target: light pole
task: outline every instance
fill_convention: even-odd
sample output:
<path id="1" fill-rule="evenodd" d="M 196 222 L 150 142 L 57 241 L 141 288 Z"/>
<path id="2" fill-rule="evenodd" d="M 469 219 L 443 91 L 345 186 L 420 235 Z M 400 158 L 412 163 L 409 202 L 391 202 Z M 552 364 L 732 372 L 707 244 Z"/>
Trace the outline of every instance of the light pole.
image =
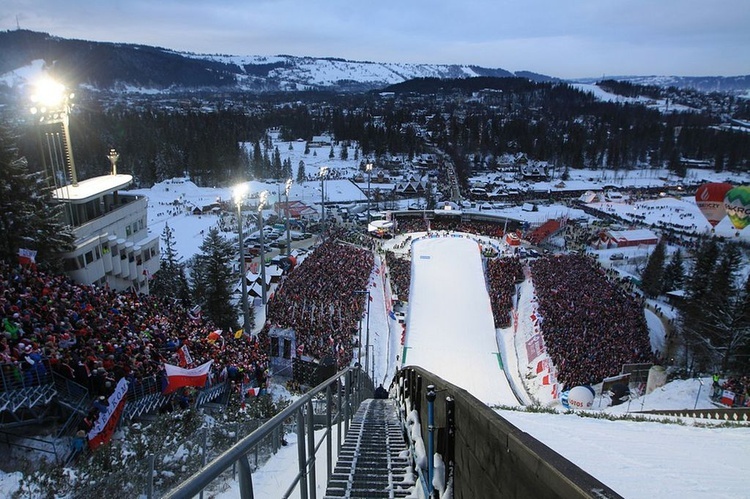
<path id="1" fill-rule="evenodd" d="M 62 125 L 63 137 L 62 152 L 70 183 L 74 186 L 78 185 L 77 176 L 70 137 L 69 122 L 69 112 L 72 105 L 71 101 L 74 97 L 74 93 L 67 93 L 65 86 L 46 76 L 35 84 L 36 90 L 31 96 L 31 100 L 34 105 L 30 110 L 31 114 L 38 115 L 38 124 L 43 125 L 58 123 Z M 48 149 L 60 147 L 48 134 Z M 50 161 L 54 162 L 56 154 L 51 153 Z"/>
<path id="2" fill-rule="evenodd" d="M 324 239 L 325 237 L 325 231 L 326 227 L 325 218 L 325 200 L 324 181 L 327 176 L 328 172 L 328 166 L 321 166 L 319 172 L 321 183 L 321 221 L 322 229 L 321 233 Z"/>
<path id="3" fill-rule="evenodd" d="M 242 292 L 243 329 L 245 331 L 250 324 L 246 271 L 245 268 L 245 256 L 243 230 L 243 221 L 241 208 L 247 191 L 247 184 L 239 184 L 233 188 L 233 197 L 237 207 L 238 221 L 239 252 L 240 254 L 240 268 Z"/>
<path id="4" fill-rule="evenodd" d="M 368 176 L 367 193 L 367 217 L 368 227 L 371 220 L 370 208 L 371 198 L 371 188 L 370 190 L 371 182 L 371 174 L 373 167 L 373 163 L 367 163 L 365 167 Z"/>
<path id="5" fill-rule="evenodd" d="M 265 248 L 263 224 L 263 209 L 267 201 L 268 195 L 268 191 L 262 191 L 259 196 L 258 215 L 260 232 L 259 230 L 260 246 L 260 258 L 261 278 L 262 304 L 264 308 L 267 303 L 266 274 L 265 267 Z"/>
<path id="6" fill-rule="evenodd" d="M 285 225 L 286 229 L 287 247 L 287 255 L 291 255 L 291 245 L 290 226 L 289 193 L 293 183 L 293 181 L 291 178 L 286 181 L 285 186 L 285 209 L 286 221 Z"/>

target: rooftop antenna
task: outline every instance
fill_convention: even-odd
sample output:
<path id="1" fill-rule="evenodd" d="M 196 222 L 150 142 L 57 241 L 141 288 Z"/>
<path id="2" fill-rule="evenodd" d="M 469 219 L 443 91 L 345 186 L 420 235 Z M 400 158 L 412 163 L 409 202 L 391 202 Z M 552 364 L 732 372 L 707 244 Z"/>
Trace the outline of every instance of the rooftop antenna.
<path id="1" fill-rule="evenodd" d="M 19 19 L 17 14 L 16 16 L 17 30 L 18 30 L 22 29 L 20 28 L 20 24 Z"/>

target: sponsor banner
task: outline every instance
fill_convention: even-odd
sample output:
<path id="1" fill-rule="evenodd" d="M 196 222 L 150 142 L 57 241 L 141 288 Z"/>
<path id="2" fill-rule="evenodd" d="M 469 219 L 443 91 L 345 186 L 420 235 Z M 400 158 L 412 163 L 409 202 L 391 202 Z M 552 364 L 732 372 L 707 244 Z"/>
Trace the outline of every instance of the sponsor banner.
<path id="1" fill-rule="evenodd" d="M 111 439 L 123 410 L 125 405 L 128 388 L 128 382 L 125 378 L 121 378 L 112 394 L 108 397 L 108 405 L 106 411 L 100 413 L 93 427 L 88 434 L 88 445 L 93 450 L 104 444 L 108 443 Z"/>
<path id="2" fill-rule="evenodd" d="M 545 350 L 543 340 L 541 334 L 536 334 L 525 342 L 527 352 L 528 360 L 532 361 L 541 355 Z"/>

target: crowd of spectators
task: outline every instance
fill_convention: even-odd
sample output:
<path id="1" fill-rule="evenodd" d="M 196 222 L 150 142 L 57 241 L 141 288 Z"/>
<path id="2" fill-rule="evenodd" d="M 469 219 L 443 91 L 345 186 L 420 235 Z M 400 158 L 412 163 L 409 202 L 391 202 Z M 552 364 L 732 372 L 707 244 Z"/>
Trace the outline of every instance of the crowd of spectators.
<path id="1" fill-rule="evenodd" d="M 4 390 L 39 382 L 46 367 L 86 387 L 93 396 L 108 396 L 121 378 L 126 377 L 135 391 L 149 377 L 157 387 L 165 363 L 191 368 L 213 359 L 211 379 L 219 379 L 230 368 L 252 372 L 266 365 L 268 360 L 256 340 L 248 334 L 236 339 L 233 331 L 220 331 L 210 322 L 192 314 L 179 302 L 130 292 L 118 293 L 106 287 L 79 285 L 65 276 L 48 274 L 30 267 L 22 267 L 2 262 L 0 266 L 0 322 L 4 323 L 0 339 L 0 362 L 3 372 Z M 181 361 L 178 351 L 186 349 L 192 362 Z"/>
<path id="2" fill-rule="evenodd" d="M 605 377 L 617 374 L 624 363 L 650 362 L 655 360 L 652 353 L 642 302 L 607 279 L 604 270 L 585 256 L 570 254 L 539 258 L 531 262 L 532 274 L 536 292 L 542 333 L 547 350 L 557 369 L 557 377 L 566 387 L 599 382 Z"/>
<path id="3" fill-rule="evenodd" d="M 511 257 L 509 258 L 496 258 L 487 260 L 486 275 L 495 327 L 497 328 L 508 327 L 511 323 L 511 313 L 516 284 L 523 280 L 523 267 L 519 257 Z"/>
<path id="4" fill-rule="evenodd" d="M 385 255 L 389 276 L 392 291 L 397 295 L 400 301 L 408 303 L 411 279 L 411 260 L 407 258 L 403 258 L 390 251 L 386 251 Z"/>
<path id="5" fill-rule="evenodd" d="M 298 354 L 318 359 L 333 356 L 340 368 L 351 363 L 358 322 L 364 312 L 364 305 L 368 295 L 357 292 L 367 290 L 374 263 L 374 255 L 371 251 L 349 244 L 343 244 L 330 238 L 319 246 L 286 278 L 268 305 L 267 320 L 263 330 L 266 335 L 271 327 L 294 328 Z"/>
<path id="6" fill-rule="evenodd" d="M 715 391 L 713 398 L 716 401 L 721 401 L 724 390 L 730 391 L 735 395 L 730 405 L 737 407 L 741 407 L 750 406 L 750 377 L 746 376 L 733 376 L 728 378 L 722 383 L 719 384 L 720 389 Z"/>
<path id="7" fill-rule="evenodd" d="M 502 237 L 504 224 L 490 221 L 478 221 L 474 220 L 462 221 L 460 217 L 450 216 L 437 216 L 429 220 L 429 231 L 446 231 L 461 232 L 492 237 Z M 427 221 L 422 217 L 397 217 L 397 233 L 424 232 L 428 231 Z"/>

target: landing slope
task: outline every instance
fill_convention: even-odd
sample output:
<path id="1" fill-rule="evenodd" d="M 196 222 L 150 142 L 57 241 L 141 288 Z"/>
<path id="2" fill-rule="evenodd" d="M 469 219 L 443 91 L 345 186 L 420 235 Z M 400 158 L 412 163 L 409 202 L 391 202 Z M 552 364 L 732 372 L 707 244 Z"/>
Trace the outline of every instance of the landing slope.
<path id="1" fill-rule="evenodd" d="M 483 271 L 480 250 L 476 242 L 456 235 L 452 237 L 425 238 L 416 240 L 411 245 L 412 258 L 411 277 L 405 346 L 402 364 L 420 366 L 465 389 L 480 400 L 491 405 L 500 404 L 519 405 L 500 366 L 493 319 Z"/>

